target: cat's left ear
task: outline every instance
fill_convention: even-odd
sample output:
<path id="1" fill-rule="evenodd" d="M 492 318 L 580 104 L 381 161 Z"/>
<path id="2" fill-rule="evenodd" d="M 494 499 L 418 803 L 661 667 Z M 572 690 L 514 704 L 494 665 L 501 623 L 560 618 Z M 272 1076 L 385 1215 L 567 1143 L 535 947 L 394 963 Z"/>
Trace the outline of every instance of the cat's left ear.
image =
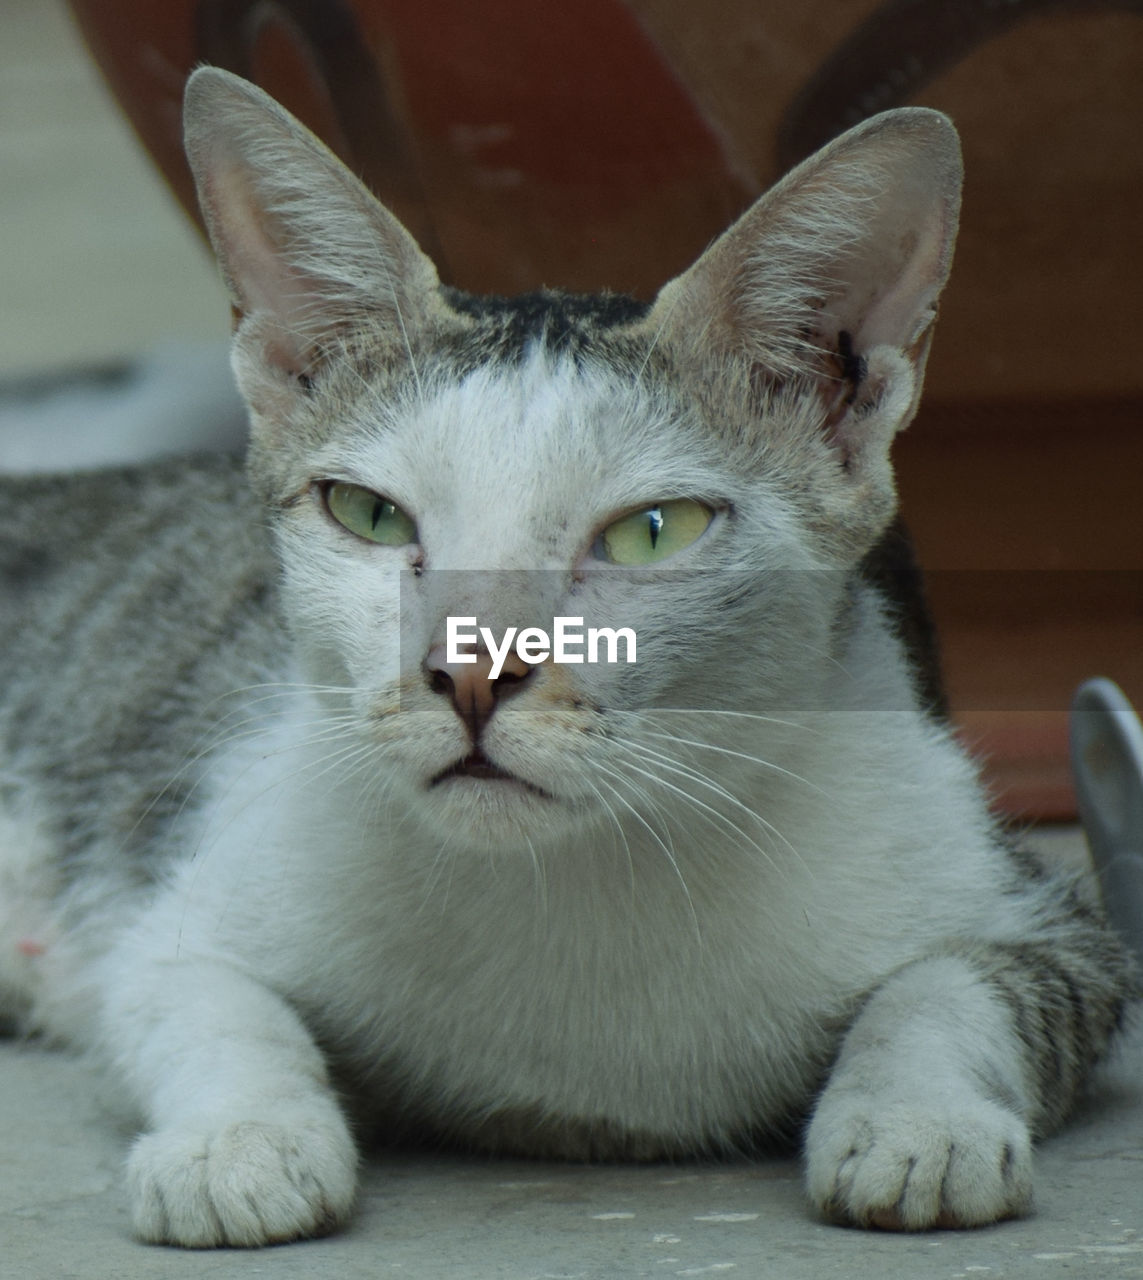
<path id="1" fill-rule="evenodd" d="M 263 360 L 282 371 L 304 374 L 333 332 L 366 320 L 390 325 L 403 334 L 413 327 L 438 289 L 436 269 L 402 225 L 320 141 L 264 92 L 242 79 L 218 68 L 202 67 L 188 79 L 184 102 L 185 143 L 207 227 L 236 309 L 257 328 Z"/>
<path id="2" fill-rule="evenodd" d="M 783 389 L 820 408 L 816 429 L 848 472 L 884 456 L 892 435 L 909 421 L 916 406 L 940 294 L 949 272 L 959 213 L 962 168 L 957 133 L 945 115 L 924 108 L 905 108 L 876 116 L 846 133 L 796 168 L 765 195 L 688 270 L 662 290 L 647 320 L 655 336 L 709 384 L 722 380 L 749 387 L 756 403 L 773 403 Z"/>

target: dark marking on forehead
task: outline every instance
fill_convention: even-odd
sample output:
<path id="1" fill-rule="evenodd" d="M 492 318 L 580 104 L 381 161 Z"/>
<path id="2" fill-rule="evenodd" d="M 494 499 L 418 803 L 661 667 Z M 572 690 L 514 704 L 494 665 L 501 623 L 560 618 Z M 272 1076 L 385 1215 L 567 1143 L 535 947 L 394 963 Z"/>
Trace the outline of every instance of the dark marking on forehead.
<path id="1" fill-rule="evenodd" d="M 442 289 L 442 297 L 451 309 L 477 322 L 476 335 L 485 357 L 513 363 L 519 361 L 530 347 L 538 344 L 554 354 L 569 355 L 576 360 L 612 345 L 607 339 L 617 336 L 614 332 L 641 320 L 647 313 L 649 305 L 625 294 L 607 293 L 582 295 L 553 290 L 541 290 L 513 297 L 479 296 L 448 287 Z"/>

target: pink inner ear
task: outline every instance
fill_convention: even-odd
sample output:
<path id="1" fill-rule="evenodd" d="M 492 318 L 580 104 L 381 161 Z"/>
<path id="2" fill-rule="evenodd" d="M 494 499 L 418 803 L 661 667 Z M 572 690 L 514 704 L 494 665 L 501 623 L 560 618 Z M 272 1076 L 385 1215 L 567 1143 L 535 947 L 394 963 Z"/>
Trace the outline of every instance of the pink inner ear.
<path id="1" fill-rule="evenodd" d="M 280 336 L 272 336 L 262 344 L 262 354 L 264 363 L 307 388 L 312 385 L 312 374 L 316 359 L 314 351 L 306 349 L 304 342 L 293 340 L 284 333 Z"/>
<path id="2" fill-rule="evenodd" d="M 312 281 L 288 262 L 268 223 L 269 219 L 257 199 L 247 173 L 241 165 L 227 158 L 209 165 L 204 198 L 216 251 L 241 313 L 246 317 L 259 316 L 269 321 L 275 336 L 265 345 L 266 360 L 289 373 L 304 371 L 310 362 L 310 343 L 304 333 L 306 314 L 316 293 Z"/>
<path id="3" fill-rule="evenodd" d="M 935 318 L 935 304 L 948 270 L 948 249 L 955 224 L 949 225 L 947 207 L 927 193 L 904 192 L 899 206 L 891 206 L 866 229 L 867 252 L 851 265 L 850 296 L 844 305 L 859 352 L 882 344 L 905 350 L 911 349 Z"/>

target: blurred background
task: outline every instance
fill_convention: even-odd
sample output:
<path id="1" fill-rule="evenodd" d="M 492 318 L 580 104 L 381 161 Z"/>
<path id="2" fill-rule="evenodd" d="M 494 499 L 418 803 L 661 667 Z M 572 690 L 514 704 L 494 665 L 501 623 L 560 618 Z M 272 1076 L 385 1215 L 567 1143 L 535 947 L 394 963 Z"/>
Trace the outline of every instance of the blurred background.
<path id="1" fill-rule="evenodd" d="M 226 349 L 230 322 L 227 300 L 209 250 L 126 122 L 62 0 L 4 0 L 0 18 L 0 470 L 94 465 L 185 448 L 208 447 L 241 440 L 242 419 L 231 388 Z"/>
<path id="2" fill-rule="evenodd" d="M 961 239 L 936 338 L 922 413 L 895 448 L 904 511 L 928 573 L 957 726 L 985 762 L 999 806 L 1011 814 L 1063 820 L 1075 813 L 1066 753 L 1068 699 L 1082 678 L 1108 674 L 1143 703 L 1143 236 L 1143 0 L 805 0 L 795 7 L 754 0 L 578 0 L 575 6 L 539 6 L 532 0 L 222 0 L 2 0 L 0 38 L 0 470 L 90 466 L 175 450 L 239 446 L 243 419 L 225 363 L 229 310 L 211 258 L 185 207 L 190 187 L 178 144 L 183 79 L 196 60 L 215 61 L 263 84 L 337 149 L 403 218 L 454 284 L 509 293 L 545 284 L 584 289 L 608 286 L 650 296 L 784 170 L 849 124 L 887 106 L 913 102 L 949 111 L 963 134 L 968 179 Z"/>
<path id="3" fill-rule="evenodd" d="M 5 376 L 133 357 L 163 336 L 196 341 L 224 340 L 229 327 L 226 304 L 212 260 L 191 223 L 136 140 L 89 55 L 63 0 L 3 0 L 0 31 L 0 371 Z"/>

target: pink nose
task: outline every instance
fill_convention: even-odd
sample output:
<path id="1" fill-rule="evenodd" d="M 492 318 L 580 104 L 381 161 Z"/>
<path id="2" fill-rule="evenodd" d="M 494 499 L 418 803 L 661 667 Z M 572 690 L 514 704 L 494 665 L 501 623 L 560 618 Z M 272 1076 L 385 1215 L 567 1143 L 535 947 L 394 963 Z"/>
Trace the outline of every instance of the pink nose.
<path id="1" fill-rule="evenodd" d="M 467 725 L 475 743 L 494 711 L 498 701 L 518 691 L 532 673 L 532 669 L 514 650 L 507 655 L 496 679 L 491 678 L 493 663 L 491 656 L 483 649 L 474 653 L 475 662 L 448 662 L 446 645 L 441 644 L 433 647 L 427 655 L 425 665 L 431 688 L 436 692 L 449 696 L 458 715 Z"/>

